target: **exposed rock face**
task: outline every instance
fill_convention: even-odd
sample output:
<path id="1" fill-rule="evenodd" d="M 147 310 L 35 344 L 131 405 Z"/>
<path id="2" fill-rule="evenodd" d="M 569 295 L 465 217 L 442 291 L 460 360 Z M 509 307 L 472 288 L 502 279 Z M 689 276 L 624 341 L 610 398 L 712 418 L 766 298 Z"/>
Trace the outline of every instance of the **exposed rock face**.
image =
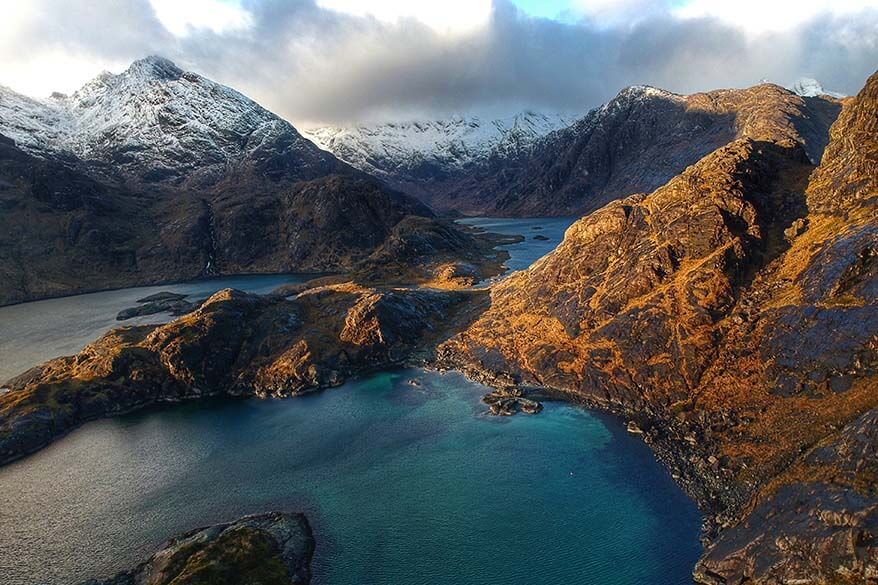
<path id="1" fill-rule="evenodd" d="M 214 232 L 217 259 L 215 263 L 220 271 L 230 273 L 272 271 L 307 271 L 312 272 L 350 270 L 381 246 L 398 224 L 410 214 L 432 219 L 433 215 L 428 208 L 407 196 L 391 191 L 372 178 L 331 175 L 323 178 L 272 187 L 277 191 L 263 191 L 260 186 L 236 177 L 221 187 L 218 197 L 212 204 Z"/>
<path id="2" fill-rule="evenodd" d="M 878 78 L 874 74 L 852 103 L 845 107 L 831 131 L 831 140 L 820 165 L 811 180 L 808 191 L 809 208 L 819 212 L 836 214 L 861 210 L 874 214 L 878 201 L 878 124 Z"/>
<path id="3" fill-rule="evenodd" d="M 426 206 L 337 160 L 303 137 L 289 124 L 233 90 L 181 69 L 164 59 L 150 58 L 136 62 L 122 75 L 104 74 L 70 97 L 38 102 L 4 89 L 0 93 L 0 130 L 15 140 L 0 138 L 0 304 L 84 291 L 195 278 L 208 275 L 260 272 L 332 272 L 352 270 L 381 247 L 402 220 L 412 215 L 426 221 L 434 216 Z M 449 223 L 442 228 L 449 234 L 457 229 Z"/>
<path id="4" fill-rule="evenodd" d="M 845 104 L 820 167 L 809 177 L 810 166 L 801 147 L 781 136 L 771 142 L 740 139 L 710 154 L 649 196 L 637 195 L 613 203 L 572 225 L 559 248 L 526 271 L 512 276 L 492 291 L 492 306 L 465 331 L 442 346 L 441 354 L 449 361 L 490 380 L 493 375 L 558 389 L 577 399 L 628 414 L 706 512 L 709 541 L 694 576 L 701 582 L 722 585 L 746 583 L 864 583 L 878 579 L 875 537 L 878 503 L 874 463 L 878 398 L 878 231 L 875 215 L 878 77 L 873 76 L 858 97 Z"/>
<path id="5" fill-rule="evenodd" d="M 194 530 L 173 539 L 149 559 L 134 569 L 102 581 L 89 580 L 82 585 L 210 585 L 250 583 L 264 585 L 305 585 L 310 582 L 310 564 L 315 545 L 310 526 L 303 515 L 275 512 L 267 514 L 245 517 L 234 522 Z"/>
<path id="6" fill-rule="evenodd" d="M 470 310 L 486 296 L 481 292 L 440 293 L 425 290 L 369 289 L 348 283 L 307 289 L 291 299 L 246 294 L 229 289 L 215 294 L 193 313 L 165 325 L 121 328 L 110 332 L 73 357 L 55 359 L 8 382 L 10 391 L 0 396 L 0 461 L 9 461 L 37 449 L 85 421 L 141 408 L 153 404 L 219 394 L 273 396 L 289 396 L 341 383 L 351 375 L 429 357 L 429 349 L 462 326 Z"/>
<path id="7" fill-rule="evenodd" d="M 0 135 L 0 304 L 85 290 L 118 287 L 134 283 L 192 278 L 201 275 L 211 256 L 209 230 L 201 201 L 183 193 L 172 205 L 164 205 L 157 197 L 140 194 L 126 187 L 93 179 L 76 163 L 65 159 L 37 158 L 19 149 L 9 140 Z"/>
<path id="8" fill-rule="evenodd" d="M 456 341 L 492 367 L 515 363 L 542 385 L 594 393 L 596 399 L 672 403 L 685 397 L 698 380 L 715 351 L 717 323 L 733 308 L 736 289 L 770 240 L 769 222 L 779 215 L 795 213 L 800 207 L 794 185 L 781 191 L 774 202 L 769 195 L 782 180 L 807 174 L 807 162 L 802 151 L 744 139 L 716 151 L 648 197 L 637 195 L 615 202 L 572 225 L 559 248 L 526 271 L 511 276 L 492 291 L 492 308 Z"/>
<path id="9" fill-rule="evenodd" d="M 878 410 L 873 409 L 849 424 L 837 435 L 831 437 L 807 454 L 790 472 L 798 481 L 785 483 L 761 499 L 737 526 L 722 533 L 696 568 L 696 577 L 702 582 L 724 584 L 750 582 L 866 583 L 878 579 L 878 436 Z"/>

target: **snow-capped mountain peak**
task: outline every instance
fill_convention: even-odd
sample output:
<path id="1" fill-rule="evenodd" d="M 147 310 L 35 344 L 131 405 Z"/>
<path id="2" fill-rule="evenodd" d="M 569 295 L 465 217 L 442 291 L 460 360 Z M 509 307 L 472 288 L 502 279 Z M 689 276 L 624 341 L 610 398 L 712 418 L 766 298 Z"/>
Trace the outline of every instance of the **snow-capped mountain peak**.
<path id="1" fill-rule="evenodd" d="M 121 74 L 102 73 L 69 96 L 58 94 L 46 100 L 36 100 L 5 89 L 0 92 L 0 133 L 9 136 L 21 147 L 36 154 L 69 153 L 87 161 L 98 161 L 151 180 L 213 181 L 231 165 L 241 160 L 267 142 L 281 137 L 295 149 L 314 149 L 291 125 L 238 92 L 194 73 L 184 71 L 168 59 L 152 56 L 136 61 Z"/>
<path id="2" fill-rule="evenodd" d="M 840 93 L 826 90 L 818 80 L 811 78 L 802 78 L 796 81 L 791 90 L 798 95 L 804 97 L 816 97 L 824 95 L 840 99 L 846 97 L 845 95 Z"/>

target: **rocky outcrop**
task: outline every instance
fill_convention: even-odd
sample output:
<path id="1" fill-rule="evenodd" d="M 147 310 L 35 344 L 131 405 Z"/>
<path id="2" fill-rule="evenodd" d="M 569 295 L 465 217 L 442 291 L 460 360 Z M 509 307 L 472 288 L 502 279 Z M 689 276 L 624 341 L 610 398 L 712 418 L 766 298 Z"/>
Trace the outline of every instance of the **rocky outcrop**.
<path id="1" fill-rule="evenodd" d="M 808 208 L 816 212 L 835 214 L 863 212 L 874 214 L 878 201 L 878 145 L 878 78 L 875 74 L 871 77 L 861 92 L 844 109 L 831 129 L 831 140 L 821 163 L 811 180 L 808 191 Z"/>
<path id="2" fill-rule="evenodd" d="M 413 289 L 374 289 L 349 283 L 310 288 L 291 297 L 251 295 L 229 289 L 216 293 L 192 313 L 162 326 L 124 327 L 108 333 L 75 356 L 55 359 L 5 383 L 10 391 L 0 396 L 0 461 L 9 461 L 40 448 L 85 421 L 139 409 L 153 404 L 174 402 L 212 395 L 292 396 L 318 388 L 338 385 L 352 375 L 430 358 L 430 349 L 463 326 L 486 295 L 482 292 L 437 292 Z"/>
<path id="3" fill-rule="evenodd" d="M 814 172 L 798 141 L 740 139 L 715 151 L 650 195 L 636 195 L 611 204 L 573 224 L 559 247 L 528 270 L 508 278 L 492 291 L 491 307 L 468 328 L 439 349 L 444 360 L 488 380 L 498 377 L 559 390 L 574 399 L 625 414 L 683 485 L 699 502 L 706 515 L 706 549 L 694 575 L 701 582 L 719 585 L 747 583 L 861 583 L 876 580 L 875 410 L 878 405 L 878 228 L 875 217 L 877 77 L 873 77 L 859 96 L 846 103 L 821 164 Z"/>
<path id="4" fill-rule="evenodd" d="M 151 315 L 166 312 L 173 316 L 178 316 L 186 314 L 196 309 L 198 305 L 194 300 L 186 300 L 188 295 L 168 292 L 160 292 L 137 301 L 137 306 L 127 308 L 120 311 L 117 315 L 116 320 L 122 321 L 141 316 Z"/>
<path id="5" fill-rule="evenodd" d="M 873 409 L 847 425 L 839 434 L 830 437 L 803 457 L 755 506 L 736 526 L 723 532 L 696 567 L 695 574 L 699 582 L 723 584 L 751 582 L 866 583 L 878 580 L 878 436 L 878 410 Z"/>
<path id="6" fill-rule="evenodd" d="M 737 289 L 767 253 L 774 217 L 794 214 L 802 207 L 797 184 L 779 187 L 781 182 L 807 174 L 807 161 L 800 150 L 743 139 L 716 151 L 648 197 L 637 195 L 611 204 L 569 227 L 561 246 L 530 269 L 513 275 L 492 290 L 492 307 L 471 328 L 456 339 L 454 347 L 494 368 L 504 370 L 514 364 L 536 384 L 593 393 L 595 399 L 672 403 L 686 397 L 709 363 L 718 337 L 717 324 L 733 307 Z M 778 186 L 776 199 L 768 196 Z"/>
<path id="7" fill-rule="evenodd" d="M 276 512 L 260 515 L 248 516 L 233 522 L 193 530 L 171 540 L 149 559 L 135 568 L 105 580 L 90 580 L 81 585 L 181 585 L 258 583 L 262 585 L 305 585 L 310 582 L 310 565 L 315 546 L 313 534 L 306 518 L 300 514 Z"/>

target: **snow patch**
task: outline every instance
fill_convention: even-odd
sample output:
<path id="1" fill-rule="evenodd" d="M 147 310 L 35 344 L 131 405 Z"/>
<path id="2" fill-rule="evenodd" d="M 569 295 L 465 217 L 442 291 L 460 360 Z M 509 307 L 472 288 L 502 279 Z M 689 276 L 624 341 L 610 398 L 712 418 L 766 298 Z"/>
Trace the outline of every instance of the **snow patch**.
<path id="1" fill-rule="evenodd" d="M 798 95 L 804 97 L 817 97 L 825 95 L 839 99 L 846 97 L 845 95 L 840 93 L 826 90 L 818 80 L 811 78 L 802 78 L 796 81 L 791 90 Z"/>

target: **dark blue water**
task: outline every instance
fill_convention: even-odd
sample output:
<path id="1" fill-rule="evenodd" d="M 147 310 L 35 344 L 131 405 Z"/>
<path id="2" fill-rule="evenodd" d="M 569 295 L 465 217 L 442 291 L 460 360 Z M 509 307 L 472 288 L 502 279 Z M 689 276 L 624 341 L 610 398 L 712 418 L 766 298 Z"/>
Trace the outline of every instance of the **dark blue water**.
<path id="1" fill-rule="evenodd" d="M 315 582 L 323 585 L 530 584 L 684 584 L 699 553 L 699 514 L 639 440 L 626 434 L 617 421 L 563 404 L 547 404 L 543 414 L 508 418 L 485 417 L 479 399 L 485 389 L 459 376 L 411 370 L 380 374 L 327 391 L 296 399 L 205 402 L 91 423 L 29 458 L 0 469 L 0 579 L 4 584 L 65 583 L 92 576 L 104 576 L 137 563 L 168 537 L 194 527 L 274 509 L 307 511 L 317 535 Z M 421 379 L 421 387 L 408 384 L 411 378 Z"/>
<path id="2" fill-rule="evenodd" d="M 572 217 L 564 218 L 532 218 L 526 219 L 492 218 L 479 217 L 457 220 L 462 224 L 483 229 L 487 231 L 509 235 L 520 235 L 525 238 L 522 242 L 501 247 L 510 253 L 510 259 L 505 263 L 509 270 L 514 271 L 526 269 L 534 262 L 554 249 L 562 240 L 566 229 L 579 218 Z M 533 239 L 538 235 L 544 236 L 547 240 Z"/>

